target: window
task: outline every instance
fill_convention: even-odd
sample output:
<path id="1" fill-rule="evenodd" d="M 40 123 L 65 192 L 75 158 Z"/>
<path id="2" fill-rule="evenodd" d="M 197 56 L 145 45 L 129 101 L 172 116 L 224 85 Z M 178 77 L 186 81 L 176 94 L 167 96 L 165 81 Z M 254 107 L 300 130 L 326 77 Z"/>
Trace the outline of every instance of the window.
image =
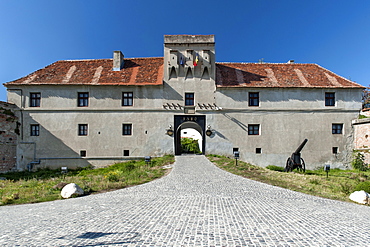
<path id="1" fill-rule="evenodd" d="M 81 136 L 87 136 L 88 134 L 88 124 L 79 124 L 78 127 L 78 135 Z"/>
<path id="2" fill-rule="evenodd" d="M 325 106 L 335 106 L 335 93 L 325 93 Z"/>
<path id="3" fill-rule="evenodd" d="M 332 153 L 334 154 L 338 154 L 338 147 L 332 147 Z"/>
<path id="4" fill-rule="evenodd" d="M 332 134 L 342 134 L 343 124 L 332 124 Z"/>
<path id="5" fill-rule="evenodd" d="M 86 157 L 86 150 L 80 150 L 80 157 Z"/>
<path id="6" fill-rule="evenodd" d="M 251 124 L 249 125 L 248 126 L 248 135 L 259 135 L 259 129 L 260 125 L 258 124 Z"/>
<path id="7" fill-rule="evenodd" d="M 41 93 L 30 93 L 30 107 L 40 107 L 41 97 Z"/>
<path id="8" fill-rule="evenodd" d="M 123 150 L 123 156 L 129 156 L 129 150 Z"/>
<path id="9" fill-rule="evenodd" d="M 257 92 L 250 92 L 249 95 L 249 106 L 259 106 L 259 93 Z"/>
<path id="10" fill-rule="evenodd" d="M 133 106 L 133 92 L 123 92 L 122 95 L 122 106 Z"/>
<path id="11" fill-rule="evenodd" d="M 256 148 L 256 154 L 261 154 L 262 153 L 262 149 L 260 148 Z"/>
<path id="12" fill-rule="evenodd" d="M 185 93 L 185 106 L 194 106 L 194 93 Z"/>
<path id="13" fill-rule="evenodd" d="M 89 94 L 88 92 L 79 92 L 78 95 L 78 103 L 77 101 L 78 107 L 86 107 L 88 106 Z"/>
<path id="14" fill-rule="evenodd" d="M 122 135 L 132 135 L 132 124 L 123 124 L 123 130 Z"/>
<path id="15" fill-rule="evenodd" d="M 30 130 L 30 135 L 33 136 L 39 136 L 39 131 L 40 129 L 39 124 L 33 124 L 29 127 L 31 127 Z"/>

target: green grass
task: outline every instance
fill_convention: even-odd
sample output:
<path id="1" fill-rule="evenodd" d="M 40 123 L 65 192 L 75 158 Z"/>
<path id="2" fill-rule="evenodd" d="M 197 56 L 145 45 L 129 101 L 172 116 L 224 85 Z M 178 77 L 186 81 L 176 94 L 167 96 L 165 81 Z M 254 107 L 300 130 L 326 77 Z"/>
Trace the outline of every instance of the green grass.
<path id="1" fill-rule="evenodd" d="M 69 170 L 67 174 L 61 174 L 61 170 L 55 170 L 45 169 L 35 172 L 18 172 L 3 174 L 0 175 L 8 180 L 0 180 L 0 205 L 34 203 L 62 199 L 60 195 L 60 189 L 52 188 L 59 183 L 76 183 L 84 190 L 85 194 L 98 193 L 123 188 L 148 182 L 160 177 L 166 174 L 166 170 L 162 167 L 174 162 L 174 157 L 169 155 L 159 158 L 153 158 L 151 163 L 146 164 L 144 160 L 136 160 L 115 164 L 105 168 L 93 169 L 90 167 L 73 170 Z"/>
<path id="2" fill-rule="evenodd" d="M 346 170 L 334 169 L 330 170 L 328 178 L 326 173 L 323 169 L 315 170 L 306 170 L 306 173 L 295 171 L 288 173 L 279 171 L 276 167 L 272 166 L 268 169 L 252 165 L 238 160 L 238 166 L 235 165 L 235 160 L 227 157 L 215 155 L 208 155 L 207 158 L 220 168 L 237 175 L 239 175 L 250 179 L 304 193 L 321 197 L 337 200 L 346 201 L 350 202 L 349 195 L 356 190 L 356 186 L 362 185 L 366 182 L 370 181 L 370 171 Z"/>

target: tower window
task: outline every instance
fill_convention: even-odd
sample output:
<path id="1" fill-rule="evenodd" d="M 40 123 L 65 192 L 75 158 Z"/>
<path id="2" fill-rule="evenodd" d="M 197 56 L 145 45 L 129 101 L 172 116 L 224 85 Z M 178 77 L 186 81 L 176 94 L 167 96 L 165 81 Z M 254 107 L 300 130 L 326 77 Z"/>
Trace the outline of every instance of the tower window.
<path id="1" fill-rule="evenodd" d="M 193 106 L 194 104 L 194 93 L 185 93 L 185 106 Z"/>

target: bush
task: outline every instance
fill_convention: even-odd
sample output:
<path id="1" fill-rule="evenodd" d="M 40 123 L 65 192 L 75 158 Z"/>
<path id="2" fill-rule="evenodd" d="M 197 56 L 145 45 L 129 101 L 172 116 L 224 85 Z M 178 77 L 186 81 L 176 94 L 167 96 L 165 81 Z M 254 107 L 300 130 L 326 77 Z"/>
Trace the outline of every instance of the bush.
<path id="1" fill-rule="evenodd" d="M 359 191 L 363 190 L 368 193 L 370 193 L 370 181 L 364 181 L 366 182 L 362 182 L 356 185 L 355 190 L 355 191 Z"/>
<path id="2" fill-rule="evenodd" d="M 197 154 L 201 153 L 200 148 L 199 150 L 199 145 L 198 140 L 196 140 L 192 138 L 181 138 L 181 147 L 183 151 L 183 152 L 192 153 L 197 153 Z"/>
<path id="3" fill-rule="evenodd" d="M 363 154 L 362 153 L 358 151 L 354 151 L 353 154 L 354 158 L 351 163 L 351 164 L 353 168 L 361 171 L 365 171 L 368 170 L 368 165 L 364 162 L 365 158 Z"/>
<path id="4" fill-rule="evenodd" d="M 283 172 L 284 171 L 284 167 L 277 166 L 273 165 L 270 165 L 266 167 L 267 169 L 275 171 Z"/>

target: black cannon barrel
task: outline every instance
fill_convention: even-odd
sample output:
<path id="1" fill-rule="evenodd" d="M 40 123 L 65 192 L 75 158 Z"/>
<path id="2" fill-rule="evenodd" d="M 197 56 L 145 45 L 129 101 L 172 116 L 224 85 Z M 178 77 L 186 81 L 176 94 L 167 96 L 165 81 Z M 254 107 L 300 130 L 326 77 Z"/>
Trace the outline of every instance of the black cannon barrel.
<path id="1" fill-rule="evenodd" d="M 308 139 L 305 139 L 300 145 L 294 153 L 295 154 L 299 154 L 305 145 L 307 143 Z"/>

